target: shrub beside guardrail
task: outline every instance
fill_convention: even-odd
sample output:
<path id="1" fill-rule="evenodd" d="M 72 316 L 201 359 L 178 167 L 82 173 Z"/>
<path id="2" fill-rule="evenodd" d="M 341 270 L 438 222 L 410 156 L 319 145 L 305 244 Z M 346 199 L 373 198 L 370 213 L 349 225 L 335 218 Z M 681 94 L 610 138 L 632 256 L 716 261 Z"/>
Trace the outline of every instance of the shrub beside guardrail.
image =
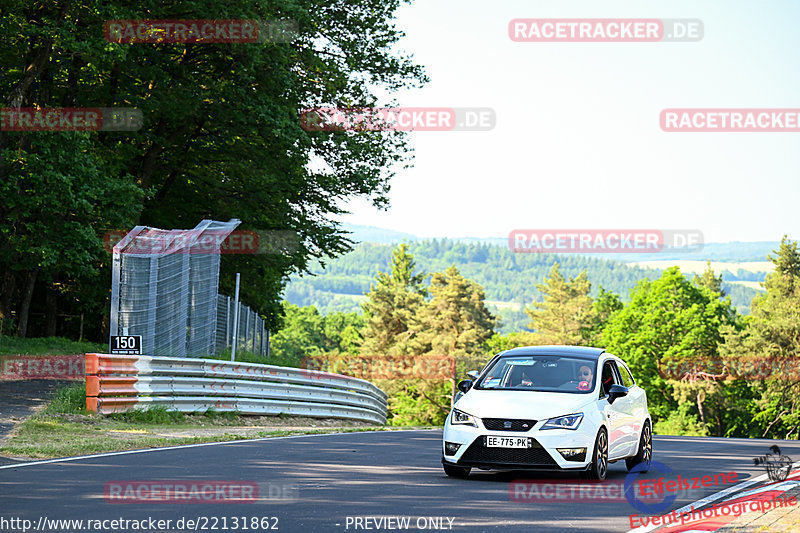
<path id="1" fill-rule="evenodd" d="M 203 359 L 116 355 L 86 353 L 86 409 L 106 415 L 156 405 L 183 412 L 201 412 L 211 408 L 220 412 L 233 411 L 254 415 L 287 415 L 350 419 L 385 424 L 387 413 L 387 395 L 369 381 L 342 375 L 319 371 L 249 363 L 242 363 Z"/>

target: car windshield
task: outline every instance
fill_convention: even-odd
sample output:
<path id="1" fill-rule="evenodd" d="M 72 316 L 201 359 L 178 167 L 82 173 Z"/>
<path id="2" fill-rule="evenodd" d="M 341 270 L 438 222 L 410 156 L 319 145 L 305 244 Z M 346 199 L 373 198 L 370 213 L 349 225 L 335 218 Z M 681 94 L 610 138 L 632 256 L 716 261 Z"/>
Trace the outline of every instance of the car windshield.
<path id="1" fill-rule="evenodd" d="M 501 357 L 483 374 L 474 387 L 480 389 L 523 390 L 587 394 L 594 389 L 597 361 L 575 357 L 540 355 Z"/>

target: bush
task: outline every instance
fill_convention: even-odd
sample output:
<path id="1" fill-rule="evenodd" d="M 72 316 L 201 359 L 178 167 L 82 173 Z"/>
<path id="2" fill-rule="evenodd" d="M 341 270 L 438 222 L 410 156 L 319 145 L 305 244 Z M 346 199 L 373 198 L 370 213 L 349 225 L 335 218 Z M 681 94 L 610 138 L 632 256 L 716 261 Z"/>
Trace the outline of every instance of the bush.
<path id="1" fill-rule="evenodd" d="M 71 413 L 86 414 L 86 392 L 85 383 L 82 382 L 69 386 L 58 389 L 54 397 L 43 411 L 47 414 L 60 414 Z"/>
<path id="2" fill-rule="evenodd" d="M 670 412 L 667 418 L 655 422 L 654 427 L 654 433 L 660 435 L 693 436 L 708 436 L 710 431 L 700 422 L 696 414 L 690 412 L 692 406 L 688 404 L 681 404 L 676 411 Z"/>

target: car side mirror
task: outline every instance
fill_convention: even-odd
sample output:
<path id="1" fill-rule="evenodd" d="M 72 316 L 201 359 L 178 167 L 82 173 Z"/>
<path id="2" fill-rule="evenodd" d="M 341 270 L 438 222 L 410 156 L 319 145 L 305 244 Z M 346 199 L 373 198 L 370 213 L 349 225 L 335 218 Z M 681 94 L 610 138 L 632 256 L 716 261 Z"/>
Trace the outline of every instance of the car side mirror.
<path id="1" fill-rule="evenodd" d="M 609 404 L 613 404 L 616 399 L 627 395 L 629 391 L 627 387 L 617 384 L 613 384 L 609 389 L 608 396 L 608 400 Z"/>
<path id="2" fill-rule="evenodd" d="M 468 375 L 474 382 L 479 376 L 480 372 L 476 370 L 472 370 L 474 371 L 470 371 L 466 372 L 467 377 Z"/>
<path id="3" fill-rule="evenodd" d="M 463 380 L 458 383 L 457 387 L 462 393 L 466 393 L 472 386 L 473 382 L 470 380 Z"/>

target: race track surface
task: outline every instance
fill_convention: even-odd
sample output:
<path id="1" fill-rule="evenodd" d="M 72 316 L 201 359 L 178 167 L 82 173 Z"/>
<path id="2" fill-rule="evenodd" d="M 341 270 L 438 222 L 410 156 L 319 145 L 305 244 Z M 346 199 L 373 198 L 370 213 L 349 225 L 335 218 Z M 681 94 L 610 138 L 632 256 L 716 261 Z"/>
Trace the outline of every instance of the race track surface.
<path id="1" fill-rule="evenodd" d="M 277 531 L 334 533 L 347 531 L 394 530 L 363 519 L 384 516 L 410 517 L 408 530 L 431 529 L 434 524 L 451 531 L 480 532 L 629 531 L 628 515 L 639 512 L 626 501 L 511 500 L 509 484 L 517 479 L 576 480 L 576 476 L 515 472 L 495 473 L 476 471 L 466 480 L 447 478 L 440 467 L 440 431 L 401 431 L 304 436 L 101 456 L 24 466 L 12 465 L 0 468 L 0 518 L 21 518 L 38 525 L 41 516 L 50 519 L 171 519 L 202 519 L 195 529 L 203 530 L 202 516 L 209 532 L 216 517 L 217 531 L 243 531 L 241 519 L 278 517 L 265 523 Z M 653 458 L 671 468 L 670 476 L 697 477 L 735 470 L 738 483 L 766 472 L 752 463 L 754 457 L 765 454 L 770 445 L 778 444 L 786 456 L 800 457 L 799 442 L 687 437 L 655 437 Z M 108 498 L 110 487 L 130 480 L 200 482 L 208 480 L 254 482 L 259 486 L 259 500 L 253 503 L 119 503 Z M 611 465 L 607 482 L 623 482 L 627 473 L 623 462 Z M 699 498 L 695 491 L 690 497 L 679 497 L 669 509 L 677 508 Z M 720 491 L 725 486 L 704 489 L 705 495 Z M 240 518 L 239 529 L 233 529 L 233 516 Z M 6 526 L 2 531 L 20 531 Z M 172 527 L 167 531 L 186 530 Z M 223 516 L 228 524 L 223 530 Z"/>

